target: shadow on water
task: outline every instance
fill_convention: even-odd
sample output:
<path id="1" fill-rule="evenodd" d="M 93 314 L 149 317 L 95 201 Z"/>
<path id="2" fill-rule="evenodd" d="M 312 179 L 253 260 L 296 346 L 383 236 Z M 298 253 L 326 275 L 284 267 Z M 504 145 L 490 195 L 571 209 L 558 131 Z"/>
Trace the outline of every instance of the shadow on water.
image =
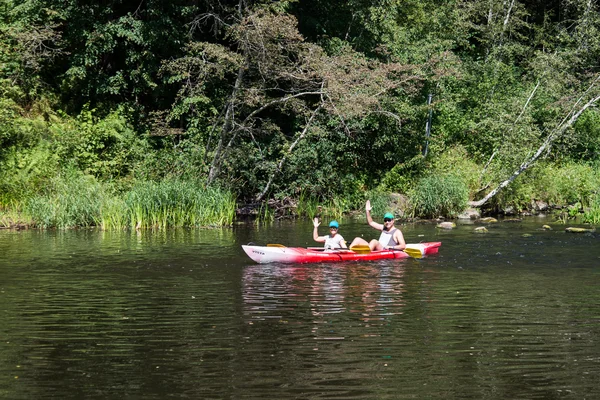
<path id="1" fill-rule="evenodd" d="M 0 232 L 0 398 L 21 399 L 68 398 L 267 398 L 390 399 L 413 398 L 459 399 L 554 398 L 599 398 L 597 379 L 600 369 L 600 253 L 597 234 L 568 235 L 560 224 L 550 231 L 540 230 L 545 221 L 531 219 L 518 223 L 501 223 L 488 227 L 488 234 L 474 234 L 474 225 L 464 224 L 451 231 L 437 230 L 433 224 L 401 226 L 408 242 L 443 241 L 440 254 L 426 258 L 364 263 L 297 265 L 254 264 L 239 248 L 247 242 L 313 246 L 311 221 L 277 223 L 267 226 L 237 225 L 232 229 L 129 233 L 87 230 L 60 232 Z M 355 236 L 376 237 L 363 221 L 342 221 L 341 233 L 349 241 Z"/>

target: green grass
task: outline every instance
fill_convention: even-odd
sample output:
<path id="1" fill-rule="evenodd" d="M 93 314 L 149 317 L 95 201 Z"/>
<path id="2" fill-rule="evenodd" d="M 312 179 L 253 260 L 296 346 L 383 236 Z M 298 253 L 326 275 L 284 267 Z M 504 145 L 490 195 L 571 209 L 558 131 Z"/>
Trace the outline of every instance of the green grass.
<path id="1" fill-rule="evenodd" d="M 600 185 L 600 173 L 597 167 L 588 164 L 569 162 L 559 166 L 555 165 L 546 165 L 540 166 L 538 175 L 536 174 L 537 198 L 542 198 L 552 204 L 569 205 L 579 203 L 584 207 L 590 206 Z"/>
<path id="2" fill-rule="evenodd" d="M 383 220 L 383 216 L 386 212 L 390 212 L 394 211 L 389 209 L 390 200 L 390 196 L 388 193 L 374 192 L 370 192 L 367 197 L 370 201 L 372 208 L 371 214 L 373 218 L 378 221 Z M 364 213 L 365 202 L 363 202 L 358 209 L 363 213 Z"/>
<path id="3" fill-rule="evenodd" d="M 45 193 L 31 197 L 24 202 L 24 211 L 31 216 L 34 226 L 44 228 L 63 228 L 97 226 L 100 222 L 100 213 L 101 205 L 106 194 L 102 185 L 93 178 L 82 174 L 67 172 L 52 179 Z"/>
<path id="4" fill-rule="evenodd" d="M 596 195 L 590 207 L 584 211 L 582 218 L 582 223 L 588 223 L 594 225 L 600 225 L 600 195 Z"/>
<path id="5" fill-rule="evenodd" d="M 206 187 L 202 185 L 186 181 L 172 180 L 157 182 L 140 182 L 123 195 L 122 203 L 115 202 L 107 204 L 103 214 L 104 228 L 117 228 L 121 226 L 126 226 L 130 228 L 154 228 L 163 229 L 171 227 L 202 226 L 216 226 L 231 225 L 235 214 L 236 202 L 231 192 L 213 187 Z"/>
<path id="6" fill-rule="evenodd" d="M 317 198 L 311 196 L 303 191 L 300 195 L 297 204 L 296 212 L 299 217 L 313 218 L 320 213 L 320 209 L 319 202 Z"/>
<path id="7" fill-rule="evenodd" d="M 275 219 L 275 213 L 273 209 L 268 205 L 269 204 L 265 202 L 263 203 L 262 203 L 258 211 L 258 213 L 255 222 L 258 224 L 267 224 L 273 222 Z"/>
<path id="8" fill-rule="evenodd" d="M 448 217 L 454 217 L 466 208 L 468 200 L 468 188 L 464 181 L 460 178 L 450 174 L 445 175 L 433 175 L 422 178 L 409 195 L 413 210 L 413 216 L 429 218 L 435 218 L 439 216 Z"/>
<path id="9" fill-rule="evenodd" d="M 55 178 L 43 193 L 29 198 L 24 205 L 25 213 L 31 216 L 34 226 L 44 228 L 65 228 L 99 226 L 106 230 L 129 228 L 136 229 L 145 228 L 164 229 L 174 227 L 202 227 L 231 225 L 235 214 L 236 202 L 232 192 L 214 187 L 208 187 L 194 182 L 175 180 L 156 182 L 145 181 L 136 183 L 128 190 L 119 193 L 109 184 L 98 182 L 92 177 L 76 173 L 66 173 Z"/>

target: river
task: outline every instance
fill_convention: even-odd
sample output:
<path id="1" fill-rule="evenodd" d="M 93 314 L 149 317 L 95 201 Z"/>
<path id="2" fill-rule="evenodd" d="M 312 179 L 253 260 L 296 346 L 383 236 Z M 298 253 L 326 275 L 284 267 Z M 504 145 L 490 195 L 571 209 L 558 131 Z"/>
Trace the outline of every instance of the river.
<path id="1" fill-rule="evenodd" d="M 565 225 L 553 224 L 549 232 L 540 228 L 552 220 L 532 217 L 520 222 L 500 222 L 489 226 L 487 234 L 474 233 L 475 224 L 464 223 L 452 230 L 439 230 L 432 224 L 401 224 L 407 242 L 441 241 L 440 254 L 424 258 L 357 263 L 302 265 L 255 265 L 239 247 L 247 242 L 313 246 L 311 221 L 279 222 L 267 225 L 238 224 L 228 229 L 115 232 L 92 230 L 54 231 L 0 231 L 0 399 L 440 399 L 600 399 L 600 234 L 566 234 Z M 378 235 L 361 220 L 342 221 L 340 233 L 348 240 L 361 234 L 368 239 Z"/>

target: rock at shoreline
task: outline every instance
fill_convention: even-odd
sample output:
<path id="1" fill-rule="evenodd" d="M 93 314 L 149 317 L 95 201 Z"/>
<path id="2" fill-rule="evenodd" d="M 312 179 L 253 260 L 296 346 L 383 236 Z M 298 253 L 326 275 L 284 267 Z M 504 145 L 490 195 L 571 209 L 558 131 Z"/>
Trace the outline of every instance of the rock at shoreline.
<path id="1" fill-rule="evenodd" d="M 565 229 L 566 232 L 577 233 L 595 232 L 595 229 L 593 228 L 583 228 L 569 227 Z"/>
<path id="2" fill-rule="evenodd" d="M 453 222 L 444 222 L 437 224 L 437 226 L 435 227 L 442 229 L 452 229 L 456 227 L 456 224 Z"/>
<path id="3" fill-rule="evenodd" d="M 471 220 L 480 218 L 480 211 L 474 208 L 468 208 L 460 214 L 458 215 L 458 219 L 466 219 Z"/>
<path id="4" fill-rule="evenodd" d="M 531 209 L 535 212 L 544 212 L 548 211 L 549 207 L 549 206 L 546 202 L 539 200 L 532 200 L 531 203 Z"/>

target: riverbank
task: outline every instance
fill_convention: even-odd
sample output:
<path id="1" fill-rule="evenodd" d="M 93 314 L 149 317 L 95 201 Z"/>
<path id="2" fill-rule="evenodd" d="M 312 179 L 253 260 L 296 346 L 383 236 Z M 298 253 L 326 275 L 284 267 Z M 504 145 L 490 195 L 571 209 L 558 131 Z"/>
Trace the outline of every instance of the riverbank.
<path id="1" fill-rule="evenodd" d="M 255 203 L 237 206 L 230 197 L 224 207 L 223 202 L 215 201 L 201 207 L 203 216 L 194 215 L 185 201 L 172 201 L 170 207 L 164 204 L 162 208 L 155 207 L 157 193 L 151 194 L 147 192 L 144 197 L 147 205 L 127 206 L 125 202 L 121 203 L 122 209 L 101 207 L 98 215 L 85 224 L 65 223 L 59 224 L 58 220 L 86 221 L 86 214 L 65 216 L 55 215 L 54 220 L 47 218 L 38 219 L 20 210 L 0 210 L 0 229 L 22 230 L 31 229 L 55 229 L 97 227 L 105 230 L 126 229 L 164 229 L 178 227 L 207 227 L 230 226 L 235 222 L 266 223 L 281 220 L 311 219 L 316 216 L 325 219 L 354 218 L 364 218 L 364 207 L 346 211 L 339 208 L 332 208 L 330 204 L 319 205 L 314 202 L 310 204 L 289 198 L 278 201 L 272 200 L 264 204 Z M 486 223 L 495 219 L 513 222 L 532 216 L 543 216 L 554 222 L 562 224 L 574 223 L 579 224 L 600 225 L 600 207 L 596 206 L 583 208 L 578 205 L 548 205 L 540 201 L 532 201 L 530 209 L 518 211 L 511 207 L 501 210 L 482 210 L 475 208 L 467 208 L 457 215 L 450 217 L 441 215 L 436 218 L 420 218 L 411 213 L 408 197 L 398 194 L 386 194 L 375 198 L 373 216 L 392 211 L 400 223 L 438 224 L 447 223 L 470 221 Z M 70 208 L 61 203 L 51 209 L 56 213 L 58 206 L 63 207 L 66 213 Z M 221 208 L 209 208 L 217 206 Z"/>

